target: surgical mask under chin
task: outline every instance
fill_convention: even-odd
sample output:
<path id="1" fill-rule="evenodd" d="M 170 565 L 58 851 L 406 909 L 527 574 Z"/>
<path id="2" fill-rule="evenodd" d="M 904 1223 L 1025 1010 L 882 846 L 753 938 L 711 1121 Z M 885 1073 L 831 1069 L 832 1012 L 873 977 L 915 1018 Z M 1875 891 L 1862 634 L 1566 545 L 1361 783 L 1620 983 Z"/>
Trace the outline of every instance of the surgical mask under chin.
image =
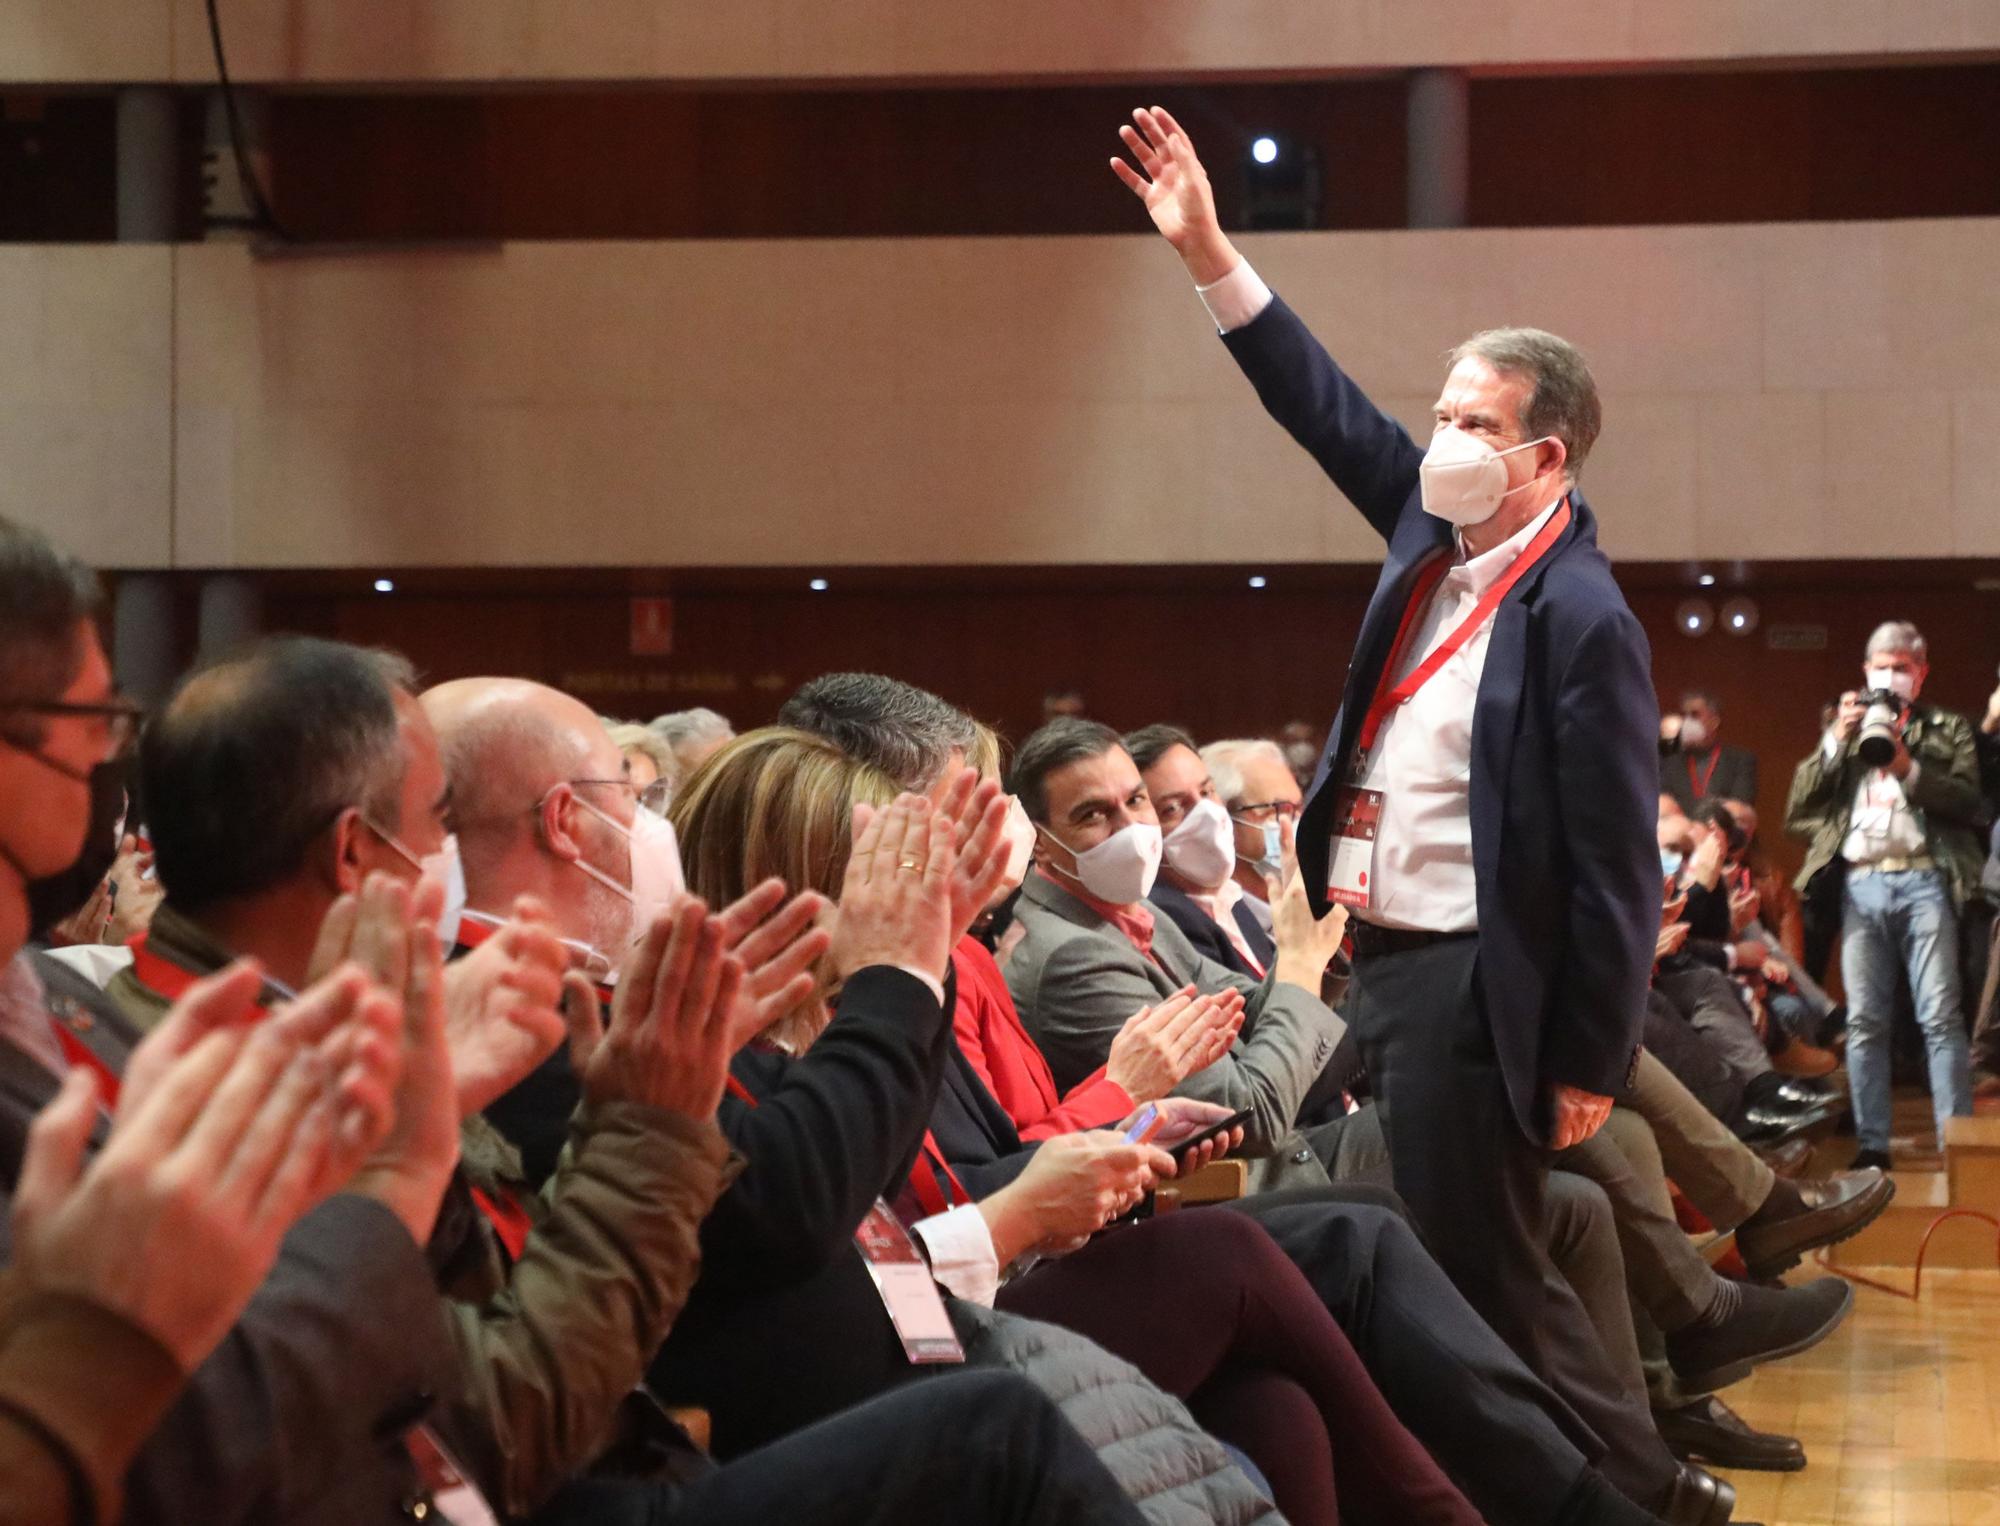
<path id="1" fill-rule="evenodd" d="M 1280 824 L 1274 821 L 1260 824 L 1245 822 L 1241 824 L 1256 827 L 1262 834 L 1262 855 L 1253 860 L 1245 859 L 1259 874 L 1275 879 L 1281 875 L 1283 863 L 1283 849 L 1282 830 Z"/>
<path id="2" fill-rule="evenodd" d="M 1217 886 L 1227 879 L 1234 866 L 1234 829 L 1227 812 L 1217 800 L 1201 799 L 1196 802 L 1186 816 L 1164 840 L 1163 850 L 1165 862 L 1188 880 L 1204 888 Z"/>
<path id="3" fill-rule="evenodd" d="M 461 921 L 466 913 L 467 892 L 463 866 L 455 834 L 446 834 L 437 850 L 421 856 L 415 854 L 395 836 L 369 822 L 371 829 L 400 856 L 417 868 L 422 877 L 437 880 L 445 889 L 443 908 L 436 923 L 436 933 L 441 947 L 448 952 L 456 945 Z"/>
<path id="4" fill-rule="evenodd" d="M 1069 849 L 1075 860 L 1074 877 L 1097 899 L 1113 905 L 1128 905 L 1145 899 L 1155 882 L 1163 851 L 1163 837 L 1156 823 L 1133 822 L 1082 853 Z"/>
<path id="5" fill-rule="evenodd" d="M 1906 670 L 1883 667 L 1870 667 L 1865 674 L 1865 683 L 1869 690 L 1887 690 L 1906 702 L 1915 698 L 1915 676 Z"/>
<path id="6" fill-rule="evenodd" d="M 1424 511 L 1460 527 L 1476 525 L 1492 517 L 1504 499 L 1532 485 L 1532 481 L 1509 489 L 1503 457 L 1547 443 L 1548 435 L 1502 451 L 1450 424 L 1438 428 L 1419 469 L 1422 504 Z"/>
<path id="7" fill-rule="evenodd" d="M 1003 827 L 1003 834 L 1008 846 L 1008 858 L 1004 883 L 1004 894 L 1010 894 L 1023 883 L 1032 858 L 1035 836 L 1033 823 L 1017 797 L 1009 797 L 1009 808 Z"/>
<path id="8" fill-rule="evenodd" d="M 628 839 L 631 880 L 623 885 L 581 857 L 573 861 L 576 867 L 630 903 L 633 913 L 627 943 L 636 941 L 684 891 L 684 877 L 673 826 L 663 818 L 643 808 L 636 810 L 629 828 L 577 794 L 576 803 Z"/>

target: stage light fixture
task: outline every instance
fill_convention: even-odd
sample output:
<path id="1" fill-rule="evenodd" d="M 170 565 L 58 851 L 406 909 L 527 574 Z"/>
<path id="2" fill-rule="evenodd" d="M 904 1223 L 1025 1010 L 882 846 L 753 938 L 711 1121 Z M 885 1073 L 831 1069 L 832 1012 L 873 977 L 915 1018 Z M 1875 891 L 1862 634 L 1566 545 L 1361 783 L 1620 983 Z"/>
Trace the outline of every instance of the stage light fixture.
<path id="1" fill-rule="evenodd" d="M 1697 582 L 1700 587 L 1707 588 L 1714 587 L 1718 581 L 1715 574 L 1708 572 L 1703 572 L 1697 576 Z"/>
<path id="2" fill-rule="evenodd" d="M 1267 134 L 1251 140 L 1238 163 L 1242 186 L 1241 225 L 1251 230 L 1308 230 L 1319 225 L 1323 190 L 1320 148 L 1314 144 Z"/>
<path id="3" fill-rule="evenodd" d="M 823 592 L 828 590 L 830 586 L 829 581 L 823 577 L 814 577 L 809 582 L 809 590 L 816 592 Z"/>
<path id="4" fill-rule="evenodd" d="M 1264 589 L 1267 585 L 1267 578 L 1262 575 L 1251 575 L 1248 579 L 1248 586 L 1252 589 Z"/>
<path id="5" fill-rule="evenodd" d="M 1260 136 L 1252 143 L 1251 152 L 1253 160 L 1260 165 L 1270 165 L 1278 159 L 1280 150 L 1277 140 L 1269 136 Z"/>
<path id="6" fill-rule="evenodd" d="M 376 578 L 373 583 L 374 592 L 385 594 L 393 592 L 395 586 L 392 580 L 388 578 Z"/>
<path id="7" fill-rule="evenodd" d="M 1713 627 L 1715 616 L 1714 608 L 1705 598 L 1690 598 L 1680 603 L 1675 613 L 1675 624 L 1682 634 L 1692 637 L 1704 636 Z"/>
<path id="8" fill-rule="evenodd" d="M 1728 601 L 1722 608 L 1721 615 L 1723 627 L 1732 635 L 1747 636 L 1756 630 L 1761 615 L 1754 601 L 1744 596 L 1738 596 Z"/>

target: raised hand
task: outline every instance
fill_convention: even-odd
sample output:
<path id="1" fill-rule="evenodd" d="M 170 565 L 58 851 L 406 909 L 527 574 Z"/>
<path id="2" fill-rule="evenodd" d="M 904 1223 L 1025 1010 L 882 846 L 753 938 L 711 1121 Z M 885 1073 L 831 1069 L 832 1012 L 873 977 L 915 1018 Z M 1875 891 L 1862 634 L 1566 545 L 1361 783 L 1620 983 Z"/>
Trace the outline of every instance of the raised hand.
<path id="1" fill-rule="evenodd" d="M 1673 922 L 1663 925 L 1656 936 L 1656 962 L 1678 953 L 1686 946 L 1691 930 L 1689 924 L 1682 922 Z"/>
<path id="2" fill-rule="evenodd" d="M 906 793 L 881 811 L 856 810 L 857 834 L 843 883 L 829 954 L 835 969 L 843 980 L 866 966 L 888 965 L 920 970 L 942 981 L 953 943 L 951 880 L 956 856 L 950 823 L 937 824 L 930 800 Z"/>
<path id="3" fill-rule="evenodd" d="M 1347 926 L 1347 909 L 1335 904 L 1324 917 L 1315 917 L 1301 876 L 1295 872 L 1281 889 L 1278 881 L 1267 876 L 1265 883 L 1273 913 L 1273 934 L 1276 950 L 1273 973 L 1278 980 L 1299 985 L 1318 997 L 1325 969 L 1338 951 Z"/>
<path id="4" fill-rule="evenodd" d="M 955 857 L 951 880 L 953 945 L 966 935 L 975 920 L 995 900 L 1005 879 L 1009 854 L 1005 833 L 1008 802 L 997 781 L 982 781 L 977 771 L 968 767 L 940 781 L 931 794 L 937 822 L 951 826 Z"/>
<path id="5" fill-rule="evenodd" d="M 1234 989 L 1220 995 L 1199 996 L 1191 985 L 1126 1020 L 1111 1044 L 1105 1073 L 1139 1103 L 1164 1097 L 1183 1080 L 1221 1056 L 1242 1025 L 1244 1002 Z"/>
<path id="6" fill-rule="evenodd" d="M 1140 164 L 1137 172 L 1121 157 L 1110 160 L 1114 173 L 1143 202 L 1156 227 L 1181 256 L 1198 283 L 1207 284 L 1224 276 L 1237 262 L 1237 254 L 1221 231 L 1208 178 L 1186 133 L 1163 107 L 1135 109 L 1133 126 L 1120 127 L 1119 137 Z"/>
<path id="7" fill-rule="evenodd" d="M 738 1047 L 797 1010 L 816 994 L 818 967 L 832 945 L 826 925 L 833 907 L 826 897 L 809 891 L 787 900 L 784 881 L 772 877 L 717 914 L 723 929 L 723 951 L 733 953 L 744 967 L 744 977 L 738 989 L 736 1013 L 731 1020 Z"/>
<path id="8" fill-rule="evenodd" d="M 79 1066 L 31 1128 L 12 1209 L 16 1263 L 32 1287 L 81 1295 L 147 1330 L 190 1372 L 214 1347 L 268 1272 L 284 1233 L 300 1215 L 343 1182 L 386 1125 L 387 1114 L 356 1095 L 354 1064 L 378 1087 L 394 1073 L 367 1069 L 380 1056 L 367 1040 L 394 1027 L 395 1003 L 351 969 L 307 993 L 284 1017 L 254 1027 L 214 1014 L 191 1046 L 174 1052 L 134 1103 L 124 1095 L 106 1147 L 85 1170 L 83 1161 L 97 1114 L 95 1073 Z M 257 991 L 258 971 L 244 963 L 196 985 L 180 1003 L 238 1013 Z M 172 1047 L 157 1029 L 135 1053 Z"/>
<path id="9" fill-rule="evenodd" d="M 444 967 L 445 1019 L 460 1118 L 476 1114 L 525 1078 L 562 1042 L 567 1028 L 560 1004 L 566 953 L 547 907 L 530 896 L 516 899 L 511 919 L 470 953 Z"/>
<path id="10" fill-rule="evenodd" d="M 725 925 L 698 898 L 683 896 L 655 920 L 627 957 L 614 993 L 610 1020 L 598 1042 L 586 1046 L 580 1058 L 582 1091 L 592 1101 L 630 1101 L 705 1120 L 713 1116 L 725 1087 L 729 1060 L 742 1042 L 733 1023 L 745 968 L 740 959 L 724 950 Z"/>

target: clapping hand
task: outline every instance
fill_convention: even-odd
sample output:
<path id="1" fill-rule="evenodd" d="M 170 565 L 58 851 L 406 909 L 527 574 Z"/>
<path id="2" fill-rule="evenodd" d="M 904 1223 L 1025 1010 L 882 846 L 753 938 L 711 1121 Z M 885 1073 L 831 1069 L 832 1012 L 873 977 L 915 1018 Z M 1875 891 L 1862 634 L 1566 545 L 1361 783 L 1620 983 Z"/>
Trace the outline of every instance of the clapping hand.
<path id="1" fill-rule="evenodd" d="M 547 908 L 533 897 L 521 896 L 514 904 L 512 918 L 471 952 L 444 967 L 446 1031 L 461 1119 L 479 1112 L 525 1078 L 562 1042 L 567 1028 L 561 1006 L 566 953 Z"/>
<path id="2" fill-rule="evenodd" d="M 1105 1073 L 1139 1103 L 1164 1097 L 1185 1078 L 1205 1068 L 1226 1053 L 1242 1026 L 1245 1004 L 1241 993 L 1232 989 L 1216 995 L 1199 996 L 1190 985 L 1128 1019 L 1111 1042 Z"/>

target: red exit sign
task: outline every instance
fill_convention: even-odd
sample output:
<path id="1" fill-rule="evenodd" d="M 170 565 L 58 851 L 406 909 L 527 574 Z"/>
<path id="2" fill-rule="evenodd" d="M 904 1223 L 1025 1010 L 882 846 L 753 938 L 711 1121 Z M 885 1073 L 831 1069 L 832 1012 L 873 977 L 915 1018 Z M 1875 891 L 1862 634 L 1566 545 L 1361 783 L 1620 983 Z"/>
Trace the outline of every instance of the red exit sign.
<path id="1" fill-rule="evenodd" d="M 669 597 L 647 596 L 630 598 L 630 653 L 637 657 L 663 657 L 671 655 L 673 648 L 673 600 Z"/>

